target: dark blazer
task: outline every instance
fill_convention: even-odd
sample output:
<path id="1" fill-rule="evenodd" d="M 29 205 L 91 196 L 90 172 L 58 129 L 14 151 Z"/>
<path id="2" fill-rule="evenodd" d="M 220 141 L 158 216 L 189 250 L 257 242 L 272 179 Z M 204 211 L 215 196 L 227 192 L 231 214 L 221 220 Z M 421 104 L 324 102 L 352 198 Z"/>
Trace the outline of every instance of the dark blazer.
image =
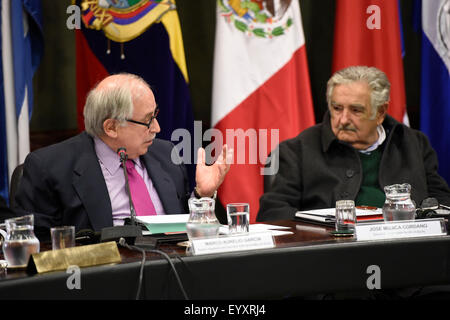
<path id="1" fill-rule="evenodd" d="M 326 208 L 334 207 L 337 200 L 348 199 L 356 199 L 361 186 L 363 176 L 362 167 L 358 151 L 348 144 L 337 139 L 331 129 L 329 112 L 327 112 L 322 123 L 306 129 L 296 137 L 279 143 L 279 170 L 275 177 L 270 191 L 262 195 L 257 221 L 264 221 L 293 219 L 296 211 Z M 381 189 L 388 185 L 400 183 L 408 183 L 412 186 L 411 197 L 418 207 L 426 197 L 436 197 L 440 203 L 450 205 L 450 190 L 446 182 L 437 172 L 438 162 L 436 154 L 425 135 L 419 131 L 406 127 L 388 115 L 383 123 L 386 134 L 386 139 L 382 146 L 382 156 L 379 169 L 378 180 Z"/>
<path id="2" fill-rule="evenodd" d="M 16 216 L 13 211 L 9 208 L 4 198 L 0 196 L 0 223 L 2 223 L 7 219 L 16 217 Z"/>
<path id="3" fill-rule="evenodd" d="M 94 140 L 85 132 L 65 141 L 34 151 L 25 158 L 23 176 L 16 195 L 17 210 L 34 214 L 36 227 L 47 228 L 60 225 L 74 225 L 77 231 L 83 229 L 90 229 L 98 231 L 105 227 L 113 226 L 111 203 L 106 184 L 95 151 Z M 147 153 L 140 158 L 151 178 L 167 214 L 179 214 L 188 212 L 187 203 L 189 196 L 189 187 L 187 174 L 184 165 L 174 164 L 171 159 L 172 142 L 155 139 Z"/>

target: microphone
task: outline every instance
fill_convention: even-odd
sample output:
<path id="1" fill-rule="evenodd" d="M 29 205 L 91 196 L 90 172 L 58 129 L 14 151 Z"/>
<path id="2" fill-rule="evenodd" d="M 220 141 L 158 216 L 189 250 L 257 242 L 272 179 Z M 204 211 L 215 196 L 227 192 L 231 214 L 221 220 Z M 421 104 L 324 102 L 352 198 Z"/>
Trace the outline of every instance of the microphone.
<path id="1" fill-rule="evenodd" d="M 119 155 L 123 170 L 125 179 L 125 186 L 126 190 L 129 200 L 130 211 L 131 221 L 131 225 L 135 226 L 137 225 L 136 220 L 136 213 L 133 202 L 132 201 L 131 194 L 129 186 L 129 181 L 127 172 L 126 167 L 126 161 L 128 160 L 128 156 L 126 150 L 126 148 L 122 147 L 121 147 L 117 149 L 117 154 Z"/>
<path id="2" fill-rule="evenodd" d="M 427 198 L 423 200 L 420 207 L 416 210 L 416 214 L 418 218 L 427 218 L 444 217 L 448 217 L 450 213 L 450 207 L 444 205 L 439 203 L 437 199 L 430 197 L 432 198 Z"/>
<path id="3" fill-rule="evenodd" d="M 128 158 L 126 151 L 126 148 L 122 147 L 121 147 L 116 150 L 118 151 L 116 151 L 120 158 L 120 159 L 122 162 L 127 160 Z"/>
<path id="4" fill-rule="evenodd" d="M 100 232 L 95 232 L 94 230 L 90 229 L 84 229 L 77 231 L 75 237 L 75 241 L 83 245 L 99 243 L 100 241 L 100 236 L 101 236 Z"/>
<path id="5" fill-rule="evenodd" d="M 129 186 L 128 175 L 126 169 L 126 162 L 128 158 L 126 151 L 126 148 L 122 147 L 117 149 L 117 153 L 119 156 L 122 164 L 125 180 L 125 186 L 126 190 L 129 200 L 131 221 L 131 225 L 127 225 L 119 226 L 108 227 L 101 229 L 100 238 L 100 242 L 113 241 L 119 242 L 124 240 L 129 244 L 134 245 L 136 238 L 142 236 L 142 231 L 141 227 L 137 224 L 136 219 L 136 214 L 134 206 L 132 200 Z"/>

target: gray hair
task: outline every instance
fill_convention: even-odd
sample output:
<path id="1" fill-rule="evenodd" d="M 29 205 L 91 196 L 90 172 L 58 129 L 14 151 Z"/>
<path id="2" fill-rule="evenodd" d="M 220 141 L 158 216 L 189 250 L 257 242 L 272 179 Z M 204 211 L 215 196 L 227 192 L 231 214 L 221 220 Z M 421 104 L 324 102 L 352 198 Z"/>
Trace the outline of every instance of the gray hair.
<path id="1" fill-rule="evenodd" d="M 377 113 L 378 109 L 389 101 L 390 91 L 390 83 L 385 73 L 375 67 L 359 66 L 353 66 L 337 71 L 329 80 L 327 84 L 327 92 L 326 94 L 328 106 L 330 107 L 332 93 L 336 85 L 347 84 L 355 82 L 363 81 L 367 83 L 371 90 L 370 96 L 372 113 L 372 119 L 374 119 Z"/>
<path id="2" fill-rule="evenodd" d="M 140 77 L 132 74 L 122 73 L 118 75 L 125 76 L 131 78 L 126 83 L 118 83 L 111 88 L 104 88 L 98 89 L 98 84 L 88 93 L 83 113 L 86 132 L 92 136 L 100 136 L 104 133 L 103 124 L 106 119 L 117 119 L 120 125 L 124 125 L 127 119 L 131 117 L 133 113 L 133 107 L 132 86 L 135 80 L 140 82 L 148 87 L 148 84 Z"/>

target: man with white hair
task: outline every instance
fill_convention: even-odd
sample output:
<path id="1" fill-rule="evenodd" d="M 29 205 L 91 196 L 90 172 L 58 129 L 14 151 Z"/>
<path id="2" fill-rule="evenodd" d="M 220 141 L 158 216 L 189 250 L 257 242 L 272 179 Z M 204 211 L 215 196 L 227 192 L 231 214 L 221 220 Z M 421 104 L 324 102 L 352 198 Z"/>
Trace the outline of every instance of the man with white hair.
<path id="1" fill-rule="evenodd" d="M 130 181 L 131 196 L 138 215 L 152 215 L 188 213 L 187 200 L 194 194 L 198 197 L 213 197 L 228 171 L 230 166 L 227 162 L 228 148 L 223 146 L 222 153 L 211 167 L 205 164 L 205 152 L 201 147 L 198 152 L 198 161 L 196 171 L 196 187 L 193 194 L 190 190 L 185 166 L 172 162 L 171 153 L 174 145 L 168 141 L 157 139 L 156 134 L 161 131 L 157 119 L 159 109 L 152 91 L 148 84 L 140 77 L 130 74 L 119 74 L 110 76 L 101 81 L 87 96 L 84 112 L 86 131 L 63 142 L 37 150 L 29 154 L 24 163 L 23 176 L 16 197 L 17 211 L 34 214 L 35 224 L 40 230 L 62 225 L 74 225 L 77 231 L 84 228 L 99 231 L 103 228 L 115 225 L 123 225 L 126 218 L 130 216 L 130 206 L 125 187 L 125 180 L 120 158 L 117 153 L 119 148 L 125 148 L 128 156 L 126 167 Z M 137 189 L 132 190 L 132 176 Z"/>
<path id="2" fill-rule="evenodd" d="M 400 183 L 408 183 L 412 186 L 411 197 L 418 206 L 426 197 L 436 197 L 440 203 L 450 205 L 450 190 L 445 180 L 437 173 L 438 163 L 436 155 L 425 135 L 398 122 L 387 114 L 390 90 L 390 84 L 384 72 L 372 67 L 354 66 L 336 72 L 329 80 L 327 86 L 327 100 L 329 109 L 325 115 L 322 123 L 307 129 L 294 138 L 279 144 L 279 170 L 272 183 L 271 188 L 260 199 L 260 209 L 256 221 L 293 219 L 296 211 L 334 207 L 337 200 L 354 200 L 356 205 L 382 207 L 385 201 L 384 186 Z"/>

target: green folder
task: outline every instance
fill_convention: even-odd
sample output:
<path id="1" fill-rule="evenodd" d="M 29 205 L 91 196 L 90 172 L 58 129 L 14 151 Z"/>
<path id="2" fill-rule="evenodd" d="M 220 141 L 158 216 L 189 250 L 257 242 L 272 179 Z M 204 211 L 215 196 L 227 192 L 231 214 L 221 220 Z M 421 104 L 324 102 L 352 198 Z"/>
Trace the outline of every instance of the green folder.
<path id="1" fill-rule="evenodd" d="M 151 223 L 145 224 L 145 225 L 148 230 L 149 231 L 153 234 L 165 233 L 176 232 L 186 232 L 186 223 Z"/>
<path id="2" fill-rule="evenodd" d="M 172 214 L 170 215 L 146 216 L 138 216 L 137 218 L 140 223 L 144 225 L 151 234 L 161 234 L 179 232 L 186 232 L 186 225 L 189 215 L 190 214 Z"/>

